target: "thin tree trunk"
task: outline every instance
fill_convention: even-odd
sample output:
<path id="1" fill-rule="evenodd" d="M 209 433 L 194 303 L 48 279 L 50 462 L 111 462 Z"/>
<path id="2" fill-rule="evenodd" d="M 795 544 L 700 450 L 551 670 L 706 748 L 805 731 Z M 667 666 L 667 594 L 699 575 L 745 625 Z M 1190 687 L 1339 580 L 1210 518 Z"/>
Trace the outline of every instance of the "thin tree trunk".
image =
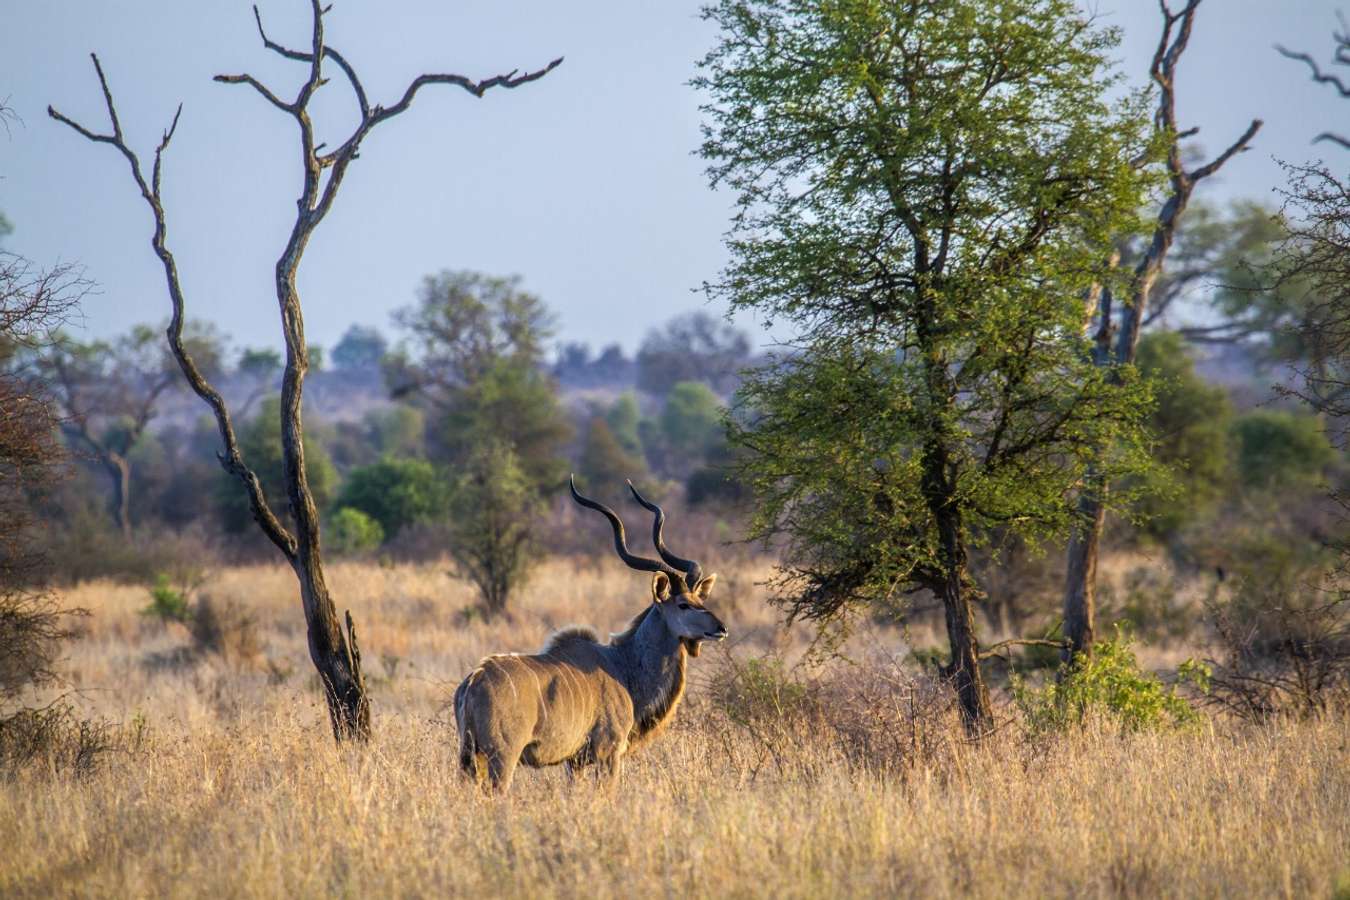
<path id="1" fill-rule="evenodd" d="M 351 739 L 366 740 L 370 734 L 370 704 L 362 673 L 354 629 L 348 615 L 348 635 L 344 636 L 324 575 L 320 545 L 320 518 L 308 483 L 302 421 L 303 382 L 308 369 L 308 356 L 301 305 L 295 283 L 297 267 L 314 224 L 302 217 L 297 222 L 286 251 L 276 265 L 276 286 L 287 350 L 280 405 L 283 462 L 288 499 L 295 527 L 295 552 L 291 562 L 299 582 L 311 659 L 322 679 L 334 736 L 340 741 Z"/>
<path id="2" fill-rule="evenodd" d="M 109 506 L 109 510 L 124 540 L 130 542 L 132 535 L 132 530 L 129 507 L 130 489 L 130 464 L 122 455 L 95 445 L 90 441 L 109 479 L 112 490 Z"/>
<path id="3" fill-rule="evenodd" d="M 963 723 L 970 734 L 977 736 L 984 734 L 992 723 L 992 706 L 979 664 L 979 653 L 973 604 L 964 568 L 949 573 L 940 593 L 943 603 L 950 650 L 950 661 L 944 674 L 952 680 L 961 710 Z"/>
<path id="4" fill-rule="evenodd" d="M 274 107 L 291 117 L 299 127 L 301 165 L 304 182 L 292 231 L 274 272 L 287 352 L 280 413 L 287 494 L 295 529 L 292 535 L 269 505 L 256 474 L 243 459 L 226 402 L 200 370 L 183 343 L 185 304 L 176 263 L 166 243 L 167 225 L 161 197 L 161 161 L 177 127 L 181 105 L 156 148 L 149 178 L 124 138 L 111 91 L 97 56 L 92 55 L 112 130 L 100 135 L 48 106 L 48 114 L 91 141 L 113 145 L 127 161 L 137 188 L 154 216 L 153 247 L 164 268 L 173 314 L 167 333 L 170 348 L 191 388 L 213 411 L 224 447 L 218 458 L 225 470 L 240 481 L 259 527 L 287 558 L 297 575 L 305 615 L 310 656 L 322 679 L 334 733 L 339 740 L 369 737 L 370 711 L 351 614 L 347 612 L 345 637 L 324 578 L 319 540 L 319 518 L 306 477 L 301 413 L 302 389 L 308 361 L 300 304 L 295 285 L 296 272 L 309 237 L 331 208 L 350 163 L 357 158 L 362 141 L 375 126 L 407 110 L 421 87 L 431 84 L 455 85 L 480 99 L 491 88 L 512 89 L 539 79 L 563 62 L 560 57 L 537 71 L 519 74 L 515 71 L 478 81 L 454 74 L 422 74 L 412 81 L 394 105 L 371 105 L 356 72 L 341 54 L 325 44 L 323 17 L 328 10 L 319 0 L 311 0 L 312 30 L 309 50 L 294 50 L 273 42 L 266 34 L 255 7 L 255 19 L 265 48 L 283 57 L 309 64 L 309 76 L 294 99 L 286 102 L 252 75 L 217 75 L 216 82 L 249 85 Z M 347 78 L 361 117 L 351 134 L 326 152 L 316 140 L 308 106 L 315 92 L 328 81 L 321 71 L 327 59 Z"/>
<path id="5" fill-rule="evenodd" d="M 1157 128 L 1168 138 L 1167 165 L 1172 190 L 1159 212 L 1150 244 L 1135 268 L 1130 285 L 1130 302 L 1123 311 L 1113 352 L 1110 289 L 1102 290 L 1099 325 L 1093 356 L 1095 365 L 1120 367 L 1133 363 L 1153 286 L 1161 272 L 1181 217 L 1197 184 L 1219 170 L 1231 157 L 1245 150 L 1263 123 L 1254 119 L 1242 136 L 1212 161 L 1189 172 L 1183 165 L 1179 140 L 1182 134 L 1176 120 L 1174 80 L 1177 62 L 1186 49 L 1200 0 L 1189 0 L 1183 9 L 1174 13 L 1163 3 L 1164 29 L 1151 65 L 1150 76 L 1159 89 Z M 1095 630 L 1095 581 L 1108 485 L 1100 474 L 1107 447 L 1098 447 L 1088 474 L 1088 489 L 1080 496 L 1078 521 L 1068 548 L 1063 612 L 1067 643 L 1063 657 L 1067 664 L 1078 652 L 1090 652 Z"/>
<path id="6" fill-rule="evenodd" d="M 1093 494 L 1084 494 L 1078 499 L 1078 523 L 1071 535 L 1068 551 L 1064 605 L 1064 634 L 1067 644 L 1062 656 L 1065 662 L 1070 662 L 1075 654 L 1089 650 L 1095 640 L 1095 591 L 1099 544 L 1104 522 L 1105 506 L 1101 498 Z"/>

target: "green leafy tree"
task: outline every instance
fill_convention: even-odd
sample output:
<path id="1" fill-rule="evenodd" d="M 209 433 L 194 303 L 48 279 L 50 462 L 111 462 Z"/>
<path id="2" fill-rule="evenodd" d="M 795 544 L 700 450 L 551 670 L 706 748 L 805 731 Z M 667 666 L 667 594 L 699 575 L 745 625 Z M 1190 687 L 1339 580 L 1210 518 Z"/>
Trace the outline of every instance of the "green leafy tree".
<path id="1" fill-rule="evenodd" d="M 708 93 L 706 157 L 712 182 L 735 190 L 739 204 L 728 270 L 711 291 L 735 310 L 755 310 L 771 322 L 786 321 L 798 336 L 796 352 L 762 368 L 744 386 L 733 439 L 746 451 L 743 473 L 756 494 L 755 535 L 786 538 L 781 597 L 791 614 L 838 626 L 858 606 L 892 607 L 905 590 L 928 589 L 944 606 L 951 655 L 947 667 L 968 726 L 978 732 L 991 722 L 989 699 L 980 670 L 968 545 L 1000 524 L 1032 537 L 1063 533 L 1069 522 L 1068 496 L 1086 470 L 1086 446 L 1114 446 L 1113 469 L 1143 467 L 1145 388 L 1131 380 L 1116 385 L 1089 364 L 1083 340 L 1085 292 L 1102 277 L 1112 240 L 1136 229 L 1144 182 L 1135 161 L 1151 149 L 1142 97 L 1112 102 L 1117 32 L 1095 26 L 1072 0 L 931 0 L 810 4 L 780 0 L 719 0 L 705 12 L 722 30 L 697 82 Z"/>
<path id="2" fill-rule="evenodd" d="M 556 387 L 544 370 L 544 347 L 551 332 L 551 316 L 538 298 L 519 289 L 519 278 L 496 278 L 475 273 L 447 271 L 425 279 L 418 305 L 398 312 L 397 321 L 411 336 L 411 355 L 387 360 L 387 374 L 396 396 L 415 396 L 428 412 L 428 448 L 432 459 L 460 470 L 486 441 L 502 440 L 511 448 L 529 484 L 536 490 L 552 490 L 561 485 L 566 470 L 562 449 L 571 432 L 558 400 Z"/>
<path id="3" fill-rule="evenodd" d="M 256 416 L 242 429 L 239 438 L 240 449 L 257 476 L 268 504 L 275 509 L 289 510 L 281 435 L 280 398 L 273 396 L 263 401 Z M 321 512 L 330 506 L 338 485 L 337 473 L 324 447 L 312 437 L 305 446 L 305 469 L 315 506 Z M 249 529 L 252 516 L 248 497 L 239 491 L 233 480 L 220 476 L 215 485 L 216 505 L 223 525 L 228 532 L 239 533 Z"/>
<path id="4" fill-rule="evenodd" d="M 175 364 L 153 327 L 141 325 L 110 341 L 79 342 L 67 336 L 55 341 L 36 361 L 35 368 L 51 386 L 62 413 L 63 428 L 70 442 L 90 455 L 106 477 L 109 488 L 109 510 L 124 539 L 130 539 L 132 526 L 133 448 L 144 438 L 166 395 L 180 387 Z M 212 330 L 200 328 L 185 339 L 205 371 L 217 371 L 220 367 L 222 339 Z"/>
<path id="5" fill-rule="evenodd" d="M 646 473 L 646 467 L 641 458 L 629 453 L 617 439 L 603 417 L 594 416 L 589 423 L 578 463 L 578 469 L 586 484 L 598 485 L 622 484 L 625 479 L 641 480 Z"/>
<path id="6" fill-rule="evenodd" d="M 684 474 L 701 464 L 708 453 L 718 447 L 724 439 L 723 416 L 724 408 L 718 396 L 703 382 L 686 381 L 675 384 L 668 395 L 660 417 L 663 455 L 671 462 L 670 469 Z"/>
<path id="7" fill-rule="evenodd" d="M 1220 499 L 1231 480 L 1233 464 L 1229 431 L 1234 413 L 1224 389 L 1206 381 L 1195 372 L 1194 355 L 1179 332 L 1155 332 L 1144 335 L 1138 347 L 1137 364 L 1141 373 L 1153 382 L 1157 402 L 1148 423 L 1155 440 L 1153 453 L 1175 490 L 1158 490 L 1143 497 L 1137 507 L 1145 532 L 1160 539 L 1176 532 L 1182 525 L 1203 515 Z"/>
<path id="8" fill-rule="evenodd" d="M 479 590 L 484 612 L 492 617 L 504 611 L 511 596 L 523 583 L 536 559 L 533 523 L 542 512 L 541 500 L 511 448 L 503 441 L 488 440 L 474 450 L 454 487 L 450 520 L 450 553 L 461 571 Z"/>
<path id="9" fill-rule="evenodd" d="M 336 553 L 352 555 L 369 552 L 379 547 L 385 539 L 385 532 L 380 523 L 360 510 L 352 507 L 341 507 L 332 516 L 329 523 L 329 544 Z"/>
<path id="10" fill-rule="evenodd" d="M 349 473 L 336 502 L 338 507 L 358 510 L 378 524 L 384 537 L 392 537 L 405 527 L 415 522 L 444 518 L 449 506 L 449 487 L 442 473 L 426 460 L 387 458 L 373 464 L 356 468 Z"/>
<path id="11" fill-rule="evenodd" d="M 1237 445 L 1237 469 L 1244 483 L 1251 487 L 1290 488 L 1315 486 L 1338 456 L 1317 417 L 1310 414 L 1278 410 L 1255 410 L 1236 418 L 1232 428 Z"/>
<path id="12" fill-rule="evenodd" d="M 630 391 L 621 395 L 606 413 L 605 420 L 614 438 L 626 452 L 636 457 L 644 457 L 644 452 L 640 432 L 641 415 L 636 396 Z"/>

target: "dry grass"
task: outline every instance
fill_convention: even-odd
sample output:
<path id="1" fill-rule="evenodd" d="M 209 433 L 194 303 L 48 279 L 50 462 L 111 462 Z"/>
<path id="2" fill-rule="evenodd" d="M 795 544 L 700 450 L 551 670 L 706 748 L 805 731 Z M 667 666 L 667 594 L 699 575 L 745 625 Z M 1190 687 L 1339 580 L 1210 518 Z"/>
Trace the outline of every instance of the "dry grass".
<path id="1" fill-rule="evenodd" d="M 730 896 L 970 895 L 1326 896 L 1350 886 L 1350 722 L 1339 718 L 1255 729 L 1221 722 L 1196 733 L 1122 735 L 1105 726 L 1033 744 L 1011 724 L 983 746 L 962 744 L 957 733 L 903 767 L 871 766 L 830 737 L 797 736 L 766 766 L 760 739 L 713 707 L 707 676 L 721 665 L 719 648 L 692 662 L 698 680 L 669 735 L 630 761 L 619 790 L 605 793 L 586 781 L 569 785 L 559 772 L 521 773 L 512 796 L 496 801 L 477 796 L 460 780 L 444 703 L 460 676 L 486 651 L 533 649 L 555 627 L 577 620 L 616 630 L 643 603 L 645 581 L 609 566 L 591 571 L 552 562 L 539 573 L 513 621 L 487 623 L 465 616 L 470 590 L 433 567 L 334 566 L 335 596 L 349 600 L 359 625 L 376 706 L 376 738 L 364 751 L 333 747 L 305 654 L 300 613 L 289 573 L 279 567 L 221 571 L 204 588 L 215 602 L 245 608 L 262 624 L 256 658 L 174 654 L 192 641 L 185 628 L 144 619 L 145 591 L 96 582 L 70 592 L 64 601 L 91 609 L 89 629 L 68 660 L 93 711 L 126 724 L 126 749 L 86 780 L 25 774 L 0 786 L 0 896 L 319 895 L 625 896 L 684 894 Z M 719 586 L 714 605 L 742 641 L 730 651 L 744 658 L 772 650 L 795 656 L 805 639 L 776 629 L 752 582 L 765 572 L 744 572 Z M 881 630 L 860 638 L 875 650 L 895 649 L 899 635 Z"/>

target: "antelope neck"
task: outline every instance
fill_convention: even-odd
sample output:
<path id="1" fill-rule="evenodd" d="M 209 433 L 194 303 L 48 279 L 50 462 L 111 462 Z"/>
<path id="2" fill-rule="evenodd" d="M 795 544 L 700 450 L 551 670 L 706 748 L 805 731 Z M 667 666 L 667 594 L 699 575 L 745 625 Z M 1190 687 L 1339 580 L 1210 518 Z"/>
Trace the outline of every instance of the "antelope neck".
<path id="1" fill-rule="evenodd" d="M 620 654 L 628 689 L 632 697 L 637 730 L 640 734 L 661 723 L 680 698 L 684 690 L 686 653 L 679 638 L 669 630 L 661 616 L 649 607 L 641 622 L 628 640 L 613 648 Z"/>

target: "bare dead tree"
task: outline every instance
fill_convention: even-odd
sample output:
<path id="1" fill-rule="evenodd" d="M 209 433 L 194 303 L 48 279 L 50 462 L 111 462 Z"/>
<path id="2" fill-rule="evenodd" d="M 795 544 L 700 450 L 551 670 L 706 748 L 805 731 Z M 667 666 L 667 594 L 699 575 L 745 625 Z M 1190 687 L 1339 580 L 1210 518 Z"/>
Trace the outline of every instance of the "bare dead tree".
<path id="1" fill-rule="evenodd" d="M 1129 301 L 1116 314 L 1111 286 L 1105 284 L 1096 295 L 1096 328 L 1092 357 L 1097 366 L 1120 367 L 1134 363 L 1141 329 L 1149 311 L 1150 296 L 1174 240 L 1178 224 L 1198 183 L 1214 174 L 1236 154 L 1245 151 L 1263 123 L 1254 119 L 1243 134 L 1217 157 L 1191 170 L 1183 162 L 1181 142 L 1198 133 L 1198 128 L 1181 129 L 1177 122 L 1175 83 L 1178 64 L 1187 47 L 1201 0 L 1188 0 L 1183 8 L 1173 13 L 1167 0 L 1158 0 L 1164 27 L 1150 67 L 1150 75 L 1159 92 L 1154 128 L 1167 139 L 1166 166 L 1171 189 L 1157 216 L 1151 242 L 1139 259 L 1128 282 Z M 1095 637 L 1095 586 L 1100 538 L 1103 528 L 1108 485 L 1093 466 L 1078 502 L 1078 520 L 1068 546 L 1064 603 L 1065 662 L 1070 661 L 1075 653 L 1090 649 Z"/>
<path id="2" fill-rule="evenodd" d="M 131 508 L 132 450 L 157 414 L 161 398 L 178 383 L 171 361 L 153 350 L 154 332 L 142 325 L 117 343 L 82 345 L 65 338 L 56 340 L 37 365 L 55 391 L 55 398 L 60 405 L 63 430 L 76 443 L 83 446 L 107 475 L 111 489 L 110 511 L 125 541 L 132 536 Z"/>
<path id="3" fill-rule="evenodd" d="M 1309 67 L 1313 80 L 1318 83 L 1331 85 L 1342 98 L 1350 98 L 1350 86 L 1337 75 L 1323 68 L 1308 53 L 1292 51 L 1280 45 L 1276 45 L 1276 51 L 1288 58 L 1303 62 Z M 1332 62 L 1337 65 L 1350 67 L 1350 25 L 1342 14 L 1338 14 L 1341 29 L 1333 32 L 1333 39 L 1336 44 Z M 1350 150 L 1350 138 L 1328 131 L 1317 135 L 1313 142 L 1329 141 Z"/>
<path id="4" fill-rule="evenodd" d="M 313 233 L 331 209 L 351 163 L 358 157 L 361 144 L 376 126 L 407 110 L 418 92 L 428 84 L 454 85 L 481 99 L 491 88 L 515 88 L 541 78 L 563 61 L 558 58 L 540 70 L 518 75 L 516 71 L 477 81 L 455 74 L 423 74 L 414 79 L 393 106 L 372 105 L 353 65 L 325 41 L 324 18 L 329 8 L 311 0 L 312 28 L 308 50 L 289 49 L 267 36 L 255 5 L 254 14 L 263 47 L 287 59 L 307 64 L 309 73 L 292 100 L 285 99 L 250 74 L 217 75 L 217 82 L 249 85 L 272 106 L 295 121 L 299 134 L 303 182 L 290 235 L 275 267 L 275 287 L 286 348 L 280 409 L 285 479 L 294 533 L 286 527 L 268 505 L 258 478 L 242 457 L 227 405 L 191 357 L 183 341 L 185 302 L 174 257 L 166 244 L 167 228 L 161 193 L 161 163 L 181 116 L 181 104 L 157 145 L 149 179 L 123 135 L 110 88 L 96 54 L 92 56 L 111 124 L 111 133 L 96 133 L 48 106 L 48 114 L 91 141 L 112 145 L 127 160 L 134 180 L 156 223 L 151 243 L 164 268 L 173 314 L 167 333 L 169 345 L 189 385 L 213 411 L 225 449 L 219 455 L 222 466 L 241 483 L 248 496 L 254 520 L 290 563 L 298 579 L 307 625 L 310 654 L 324 686 L 333 731 L 338 740 L 367 739 L 370 729 L 370 708 L 351 611 L 347 611 L 345 636 L 323 574 L 319 517 L 307 480 L 301 413 L 302 389 L 309 362 L 296 274 L 305 249 Z M 324 63 L 336 65 L 349 84 L 357 104 L 360 120 L 347 138 L 327 153 L 316 141 L 308 104 L 325 81 Z"/>

